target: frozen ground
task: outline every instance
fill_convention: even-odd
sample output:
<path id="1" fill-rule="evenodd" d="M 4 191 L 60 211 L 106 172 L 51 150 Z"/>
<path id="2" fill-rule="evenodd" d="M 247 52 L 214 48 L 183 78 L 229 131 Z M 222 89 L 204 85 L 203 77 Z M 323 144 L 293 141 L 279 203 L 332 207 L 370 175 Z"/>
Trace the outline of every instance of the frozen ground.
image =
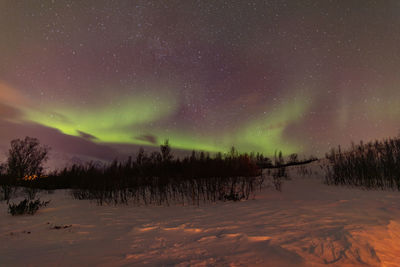
<path id="1" fill-rule="evenodd" d="M 229 202 L 196 206 L 145 207 L 123 206 L 98 206 L 91 201 L 74 200 L 64 191 L 41 195 L 42 200 L 51 200 L 51 204 L 33 216 L 12 217 L 8 215 L 5 202 L 0 202 L 0 266 L 223 266 L 400 266 L 400 192 L 367 191 L 322 185 L 320 178 L 312 177 L 301 178 L 294 172 L 291 180 L 284 183 L 282 193 L 268 189 L 258 192 L 256 199 L 237 203 Z M 61 225 L 61 229 L 53 228 Z"/>

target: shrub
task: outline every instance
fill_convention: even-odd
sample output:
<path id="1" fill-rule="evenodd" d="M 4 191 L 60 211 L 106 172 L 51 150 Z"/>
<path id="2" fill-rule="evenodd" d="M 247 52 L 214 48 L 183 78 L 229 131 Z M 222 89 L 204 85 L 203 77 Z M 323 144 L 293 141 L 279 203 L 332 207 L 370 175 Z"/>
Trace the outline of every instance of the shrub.
<path id="1" fill-rule="evenodd" d="M 0 201 L 5 200 L 6 200 L 8 205 L 9 201 L 15 190 L 14 186 L 3 184 L 0 186 Z"/>
<path id="2" fill-rule="evenodd" d="M 50 201 L 42 202 L 41 203 L 40 199 L 35 200 L 31 200 L 25 199 L 18 204 L 11 203 L 13 204 L 9 204 L 8 211 L 12 216 L 19 215 L 28 214 L 32 215 L 36 213 L 39 209 L 39 208 L 47 206 Z"/>
<path id="3" fill-rule="evenodd" d="M 245 198 L 245 196 L 238 193 L 231 192 L 230 194 L 225 194 L 221 200 L 230 201 L 235 201 L 233 202 L 239 201 Z"/>
<path id="4" fill-rule="evenodd" d="M 366 188 L 395 189 L 400 190 L 400 138 L 365 143 L 361 142 L 358 145 L 352 144 L 351 148 L 345 151 L 340 148 L 331 150 L 326 156 L 330 163 L 326 177 L 327 184 L 360 186 Z"/>

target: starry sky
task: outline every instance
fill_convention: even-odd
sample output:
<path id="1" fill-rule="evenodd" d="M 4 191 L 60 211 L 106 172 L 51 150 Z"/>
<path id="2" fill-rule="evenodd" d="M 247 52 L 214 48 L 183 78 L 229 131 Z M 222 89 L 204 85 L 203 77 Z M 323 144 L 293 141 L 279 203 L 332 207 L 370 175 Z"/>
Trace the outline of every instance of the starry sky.
<path id="1" fill-rule="evenodd" d="M 55 157 L 82 157 L 108 159 L 134 151 L 139 147 L 155 148 L 168 137 L 173 147 L 181 150 L 228 151 L 233 144 L 242 152 L 254 151 L 270 155 L 281 149 L 285 154 L 294 153 L 322 156 L 331 147 L 341 144 L 345 146 L 355 141 L 396 136 L 400 129 L 400 2 L 395 0 L 378 1 L 366 0 L 241 1 L 199 0 L 120 1 L 104 0 L 69 1 L 32 1 L 2 0 L 0 4 L 0 151 L 6 151 L 11 139 L 32 136 L 51 146 Z"/>

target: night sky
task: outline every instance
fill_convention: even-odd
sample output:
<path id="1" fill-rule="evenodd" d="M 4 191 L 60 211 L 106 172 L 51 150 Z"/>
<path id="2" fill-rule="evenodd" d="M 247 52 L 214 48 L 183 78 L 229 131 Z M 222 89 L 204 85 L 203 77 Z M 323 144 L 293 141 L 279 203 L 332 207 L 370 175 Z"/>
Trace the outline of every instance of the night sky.
<path id="1" fill-rule="evenodd" d="M 100 159 L 108 159 L 134 151 L 140 146 L 156 147 L 168 137 L 173 147 L 184 150 L 227 151 L 233 144 L 242 152 L 255 151 L 270 155 L 277 149 L 287 153 L 322 155 L 331 147 L 356 141 L 396 136 L 400 129 L 400 2 L 396 0 L 376 1 L 360 0 L 270 1 L 174 1 L 114 1 L 110 0 L 74 1 L 32 1 L 2 0 L 0 4 L 0 151 L 4 155 L 11 139 L 31 136 L 52 147 L 53 156 L 60 158 L 84 157 Z"/>

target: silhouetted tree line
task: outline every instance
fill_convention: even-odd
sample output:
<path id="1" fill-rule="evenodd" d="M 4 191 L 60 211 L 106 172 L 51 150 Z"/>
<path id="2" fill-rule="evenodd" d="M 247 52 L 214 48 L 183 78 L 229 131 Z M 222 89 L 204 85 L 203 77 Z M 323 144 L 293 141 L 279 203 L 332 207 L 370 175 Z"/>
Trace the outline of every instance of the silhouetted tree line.
<path id="1" fill-rule="evenodd" d="M 200 152 L 194 152 L 189 156 L 182 159 L 173 157 L 168 141 L 160 146 L 160 152 L 153 152 L 149 155 L 141 148 L 135 158 L 130 158 L 125 162 L 115 162 L 102 168 L 97 168 L 90 164 L 83 166 L 74 165 L 53 175 L 48 178 L 64 179 L 62 183 L 69 183 L 68 188 L 75 189 L 72 194 L 78 199 L 96 199 L 101 205 L 103 202 L 126 203 L 131 200 L 137 203 L 150 204 L 167 204 L 173 202 L 198 204 L 202 201 L 233 200 L 248 199 L 258 184 L 262 183 L 261 170 L 253 160 L 247 155 L 232 154 L 222 157 L 221 153 L 212 158 L 208 153 Z"/>
<path id="2" fill-rule="evenodd" d="M 367 188 L 395 189 L 400 190 L 400 138 L 382 140 L 371 142 L 365 144 L 362 142 L 356 145 L 353 143 L 350 149 L 343 151 L 340 146 L 336 149 L 332 149 L 326 156 L 330 163 L 327 173 L 326 180 L 327 184 L 359 186 Z"/>
<path id="3" fill-rule="evenodd" d="M 7 164 L 3 166 L 0 182 L 3 186 L 3 191 L 9 195 L 13 186 L 21 186 L 31 189 L 32 195 L 36 194 L 35 189 L 73 189 L 73 196 L 80 199 L 96 199 L 100 204 L 104 202 L 123 203 L 130 201 L 146 204 L 165 204 L 170 202 L 191 203 L 199 203 L 203 201 L 232 200 L 248 199 L 253 192 L 263 181 L 260 168 L 257 164 L 257 160 L 253 155 L 241 154 L 234 148 L 227 154 L 218 153 L 212 158 L 209 153 L 193 151 L 191 155 L 182 159 L 173 157 L 168 139 L 160 147 L 160 151 L 148 154 L 141 148 L 135 158 L 131 157 L 126 161 L 122 162 L 115 161 L 110 164 L 99 166 L 93 163 L 83 164 L 75 164 L 70 167 L 55 171 L 46 176 L 41 176 L 43 169 L 42 164 L 47 160 L 48 148 L 40 145 L 37 139 L 27 137 L 25 140 L 13 140 Z"/>

